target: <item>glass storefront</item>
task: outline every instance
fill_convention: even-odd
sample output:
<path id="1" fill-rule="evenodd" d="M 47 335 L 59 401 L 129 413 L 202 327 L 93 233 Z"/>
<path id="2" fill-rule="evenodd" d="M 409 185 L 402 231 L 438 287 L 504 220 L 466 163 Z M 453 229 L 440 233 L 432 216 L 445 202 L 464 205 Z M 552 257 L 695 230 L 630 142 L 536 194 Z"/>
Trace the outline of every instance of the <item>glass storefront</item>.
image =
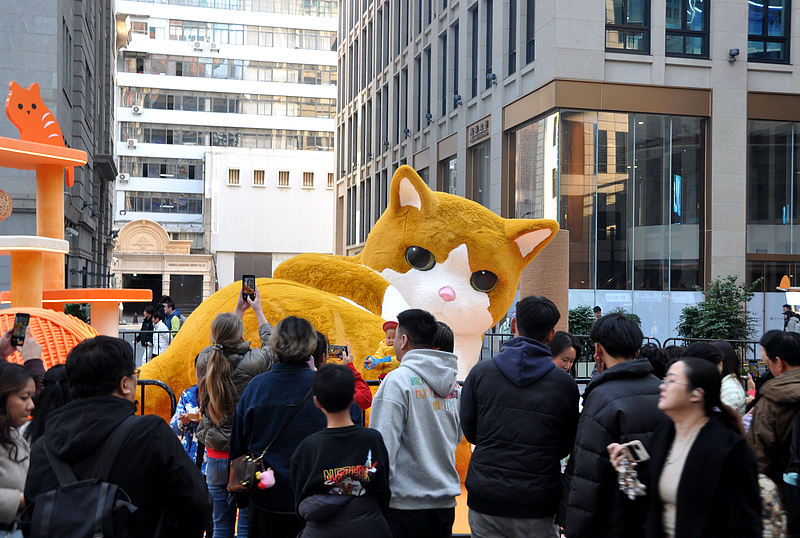
<path id="1" fill-rule="evenodd" d="M 468 149 L 471 171 L 473 194 L 472 199 L 485 207 L 490 208 L 491 197 L 490 170 L 491 144 L 491 140 L 486 140 Z"/>
<path id="2" fill-rule="evenodd" d="M 516 211 L 519 218 L 555 218 L 570 234 L 570 289 L 634 290 L 693 290 L 695 285 L 702 285 L 702 233 L 706 119 L 693 117 L 589 111 L 560 110 L 532 121 L 515 130 L 511 139 L 511 171 L 516 189 Z"/>

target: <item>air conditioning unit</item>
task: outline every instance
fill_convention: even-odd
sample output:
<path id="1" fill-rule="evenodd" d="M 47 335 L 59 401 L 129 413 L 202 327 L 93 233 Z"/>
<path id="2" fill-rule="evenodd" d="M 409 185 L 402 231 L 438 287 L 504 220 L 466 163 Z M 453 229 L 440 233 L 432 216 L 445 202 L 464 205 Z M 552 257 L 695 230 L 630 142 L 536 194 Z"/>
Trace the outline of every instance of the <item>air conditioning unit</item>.
<path id="1" fill-rule="evenodd" d="M 196 51 L 198 51 L 202 50 L 203 46 L 203 42 L 201 41 L 194 41 L 193 45 L 193 49 Z"/>
<path id="2" fill-rule="evenodd" d="M 117 180 L 120 182 L 124 182 L 122 183 L 128 182 L 130 176 L 126 173 L 119 173 L 117 176 Z"/>
<path id="3" fill-rule="evenodd" d="M 142 114 L 142 107 L 139 105 L 135 105 L 133 106 L 132 107 L 132 113 L 137 116 Z"/>
<path id="4" fill-rule="evenodd" d="M 219 52 L 219 45 L 216 43 L 211 43 L 210 45 L 210 49 L 213 53 L 213 51 Z"/>
<path id="5" fill-rule="evenodd" d="M 129 149 L 135 149 L 137 145 L 137 139 L 133 138 L 129 138 L 128 140 L 127 138 L 127 145 Z"/>

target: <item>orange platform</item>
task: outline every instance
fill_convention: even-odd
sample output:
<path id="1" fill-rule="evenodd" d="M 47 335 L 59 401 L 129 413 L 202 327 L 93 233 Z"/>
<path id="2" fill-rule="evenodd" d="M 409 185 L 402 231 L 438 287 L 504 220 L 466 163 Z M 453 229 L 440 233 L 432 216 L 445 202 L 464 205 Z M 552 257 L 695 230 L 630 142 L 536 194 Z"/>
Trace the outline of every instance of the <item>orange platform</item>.
<path id="1" fill-rule="evenodd" d="M 55 166 L 63 168 L 87 165 L 87 155 L 85 151 L 59 146 L 4 137 L 0 137 L 0 167 L 34 170 L 43 166 Z"/>

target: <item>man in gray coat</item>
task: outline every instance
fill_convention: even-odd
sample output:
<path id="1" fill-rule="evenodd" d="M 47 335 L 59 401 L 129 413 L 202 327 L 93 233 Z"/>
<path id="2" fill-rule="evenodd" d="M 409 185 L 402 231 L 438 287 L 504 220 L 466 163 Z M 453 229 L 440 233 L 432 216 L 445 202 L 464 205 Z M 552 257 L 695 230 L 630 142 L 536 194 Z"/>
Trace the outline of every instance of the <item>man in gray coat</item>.
<path id="1" fill-rule="evenodd" d="M 394 348 L 401 365 L 385 378 L 373 400 L 370 426 L 382 434 L 389 455 L 391 499 L 386 517 L 394 538 L 417 537 L 450 537 L 455 515 L 456 496 L 460 494 L 460 481 L 455 465 L 455 450 L 461 438 L 459 411 L 460 389 L 457 384 L 457 357 L 448 351 L 432 350 L 438 326 L 434 317 L 426 311 L 412 308 L 399 314 Z"/>

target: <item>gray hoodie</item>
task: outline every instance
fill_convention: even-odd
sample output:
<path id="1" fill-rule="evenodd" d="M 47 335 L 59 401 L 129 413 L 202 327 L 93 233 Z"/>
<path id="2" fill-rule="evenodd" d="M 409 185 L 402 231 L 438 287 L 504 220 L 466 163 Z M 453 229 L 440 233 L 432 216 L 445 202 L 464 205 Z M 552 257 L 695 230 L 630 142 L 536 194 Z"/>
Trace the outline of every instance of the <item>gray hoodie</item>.
<path id="1" fill-rule="evenodd" d="M 460 481 L 455 465 L 455 450 L 461 438 L 459 411 L 460 389 L 457 384 L 457 357 L 451 353 L 427 349 L 413 349 L 403 356 L 400 366 L 384 379 L 373 399 L 369 426 L 381 432 L 389 455 L 390 469 L 391 508 L 410 510 L 450 508 L 456 506 L 455 497 L 460 494 Z"/>

